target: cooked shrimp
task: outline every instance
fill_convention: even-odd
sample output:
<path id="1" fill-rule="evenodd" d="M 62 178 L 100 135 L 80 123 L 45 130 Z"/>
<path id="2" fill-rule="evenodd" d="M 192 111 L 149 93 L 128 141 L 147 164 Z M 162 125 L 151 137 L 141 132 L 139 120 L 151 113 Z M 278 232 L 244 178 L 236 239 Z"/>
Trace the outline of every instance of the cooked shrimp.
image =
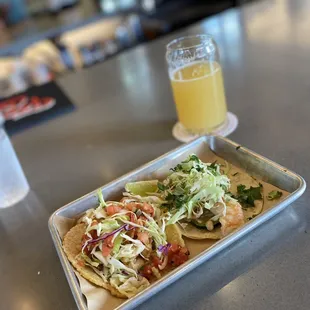
<path id="1" fill-rule="evenodd" d="M 244 224 L 244 216 L 241 205 L 237 202 L 231 203 L 233 202 L 226 202 L 226 215 L 223 216 L 219 218 L 219 220 L 221 224 L 221 231 L 224 237 L 225 236 L 227 235 L 239 227 Z"/>
<path id="2" fill-rule="evenodd" d="M 148 233 L 144 232 L 138 232 L 137 237 L 138 237 L 138 241 L 139 240 L 144 244 L 146 245 L 150 243 L 149 241 L 149 237 Z"/>
<path id="3" fill-rule="evenodd" d="M 152 216 L 153 217 L 155 213 L 155 210 L 153 206 L 149 204 L 144 202 L 130 202 L 128 203 L 127 203 L 123 206 L 128 210 L 129 210 L 133 212 L 136 212 L 137 210 L 138 209 Z"/>
<path id="4" fill-rule="evenodd" d="M 147 203 L 143 203 L 141 207 L 138 209 L 140 209 L 144 212 L 151 215 L 152 216 L 154 216 L 155 212 L 154 206 L 153 208 L 152 205 L 151 205 Z"/>
<path id="5" fill-rule="evenodd" d="M 106 211 L 109 216 L 111 216 L 115 214 L 120 212 L 122 209 L 121 207 L 115 204 L 112 204 L 106 207 Z"/>
<path id="6" fill-rule="evenodd" d="M 134 212 L 136 211 L 138 207 L 138 203 L 134 202 L 130 202 L 125 204 L 125 208 L 130 211 Z"/>

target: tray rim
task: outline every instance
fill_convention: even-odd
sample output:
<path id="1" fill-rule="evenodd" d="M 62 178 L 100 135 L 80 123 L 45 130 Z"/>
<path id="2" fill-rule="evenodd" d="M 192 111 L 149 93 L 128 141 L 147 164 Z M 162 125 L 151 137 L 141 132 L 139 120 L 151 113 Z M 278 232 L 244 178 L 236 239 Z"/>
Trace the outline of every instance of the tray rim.
<path id="1" fill-rule="evenodd" d="M 293 177 L 298 180 L 299 185 L 296 190 L 291 193 L 282 201 L 266 212 L 258 216 L 231 234 L 220 240 L 210 247 L 191 259 L 187 262 L 172 271 L 135 296 L 127 300 L 113 310 L 124 309 L 132 309 L 189 272 L 224 249 L 280 212 L 303 194 L 306 188 L 306 182 L 300 175 L 269 159 L 227 138 L 216 136 L 203 136 L 180 146 L 150 161 L 127 173 L 84 195 L 66 204 L 62 207 L 54 211 L 49 218 L 48 225 L 54 244 L 69 285 L 76 303 L 79 309 L 84 310 L 88 309 L 85 300 L 80 289 L 78 281 L 75 275 L 74 270 L 67 258 L 62 248 L 62 242 L 57 230 L 54 226 L 54 218 L 63 210 L 87 197 L 95 194 L 100 189 L 106 188 L 132 175 L 136 175 L 140 172 L 148 167 L 172 154 L 175 154 L 189 147 L 204 141 L 210 144 L 214 139 L 218 139 L 246 152 L 250 155 L 259 159 Z"/>

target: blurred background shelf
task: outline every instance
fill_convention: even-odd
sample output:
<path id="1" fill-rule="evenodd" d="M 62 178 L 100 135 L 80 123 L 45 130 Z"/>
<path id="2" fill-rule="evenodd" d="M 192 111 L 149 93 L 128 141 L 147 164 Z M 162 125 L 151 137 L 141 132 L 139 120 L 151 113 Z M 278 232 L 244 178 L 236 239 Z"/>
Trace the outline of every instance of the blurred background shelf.
<path id="1" fill-rule="evenodd" d="M 90 66 L 107 59 L 125 50 L 143 42 L 149 41 L 198 21 L 209 16 L 239 5 L 249 2 L 249 0 L 93 0 L 0 0 L 0 64 L 2 68 L 0 74 L 0 98 L 22 90 L 32 85 L 43 84 L 68 71 Z"/>
<path id="2" fill-rule="evenodd" d="M 172 29 L 180 28 L 201 19 L 238 5 L 248 2 L 250 0 L 138 0 L 44 0 L 39 1 L 35 0 L 0 0 L 0 6 L 2 13 L 2 21 L 6 21 L 8 28 L 2 22 L 0 28 L 0 55 L 16 53 L 20 52 L 18 41 L 23 41 L 25 46 L 27 41 L 31 43 L 36 40 L 59 34 L 63 32 L 86 24 L 92 22 L 105 16 L 116 15 L 121 15 L 134 13 L 151 18 L 161 20 L 169 24 Z"/>

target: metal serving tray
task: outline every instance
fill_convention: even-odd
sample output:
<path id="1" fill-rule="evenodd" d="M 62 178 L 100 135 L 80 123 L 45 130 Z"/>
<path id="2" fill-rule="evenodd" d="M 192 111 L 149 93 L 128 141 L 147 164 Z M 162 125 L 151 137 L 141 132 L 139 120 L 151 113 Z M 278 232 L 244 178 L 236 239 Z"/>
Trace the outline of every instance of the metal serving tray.
<path id="1" fill-rule="evenodd" d="M 282 189 L 290 193 L 285 199 L 264 212 L 233 233 L 217 242 L 212 246 L 196 256 L 161 279 L 139 294 L 123 303 L 115 309 L 132 309 L 198 266 L 240 238 L 278 213 L 303 194 L 305 190 L 306 186 L 304 179 L 295 173 L 227 139 L 220 137 L 210 136 L 212 137 L 202 137 L 190 143 L 184 145 L 113 181 L 102 187 L 102 191 L 106 200 L 120 197 L 126 183 L 130 181 L 143 180 L 164 177 L 170 168 L 190 154 L 195 153 L 202 159 L 207 159 L 210 154 L 210 150 L 232 164 L 247 171 L 251 175 Z M 87 306 L 86 301 L 81 292 L 80 287 L 71 265 L 67 259 L 62 249 L 62 243 L 61 238 L 55 225 L 55 218 L 59 216 L 70 218 L 75 218 L 88 209 L 97 205 L 96 190 L 70 203 L 54 212 L 49 219 L 49 228 L 56 248 L 77 305 L 79 309 L 86 310 Z"/>

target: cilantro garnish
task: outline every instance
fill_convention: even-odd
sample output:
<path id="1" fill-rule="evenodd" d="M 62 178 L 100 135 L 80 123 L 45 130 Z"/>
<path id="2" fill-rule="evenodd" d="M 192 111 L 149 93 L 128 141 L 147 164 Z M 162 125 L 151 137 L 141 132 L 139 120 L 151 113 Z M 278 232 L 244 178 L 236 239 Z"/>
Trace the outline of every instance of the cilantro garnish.
<path id="1" fill-rule="evenodd" d="M 270 192 L 269 192 L 267 196 L 268 201 L 269 200 L 272 200 L 277 199 L 281 197 L 283 193 L 281 191 L 275 190 Z"/>
<path id="2" fill-rule="evenodd" d="M 159 182 L 158 181 L 157 186 L 160 191 L 163 191 L 168 188 L 163 184 L 164 183 Z"/>
<path id="3" fill-rule="evenodd" d="M 198 164 L 200 162 L 199 158 L 194 154 L 190 155 L 188 162 L 189 161 L 196 161 Z"/>
<path id="4" fill-rule="evenodd" d="M 218 174 L 218 170 L 219 164 L 215 163 L 218 161 L 215 161 L 211 163 L 207 168 L 210 172 L 212 172 L 213 175 L 217 175 Z"/>
<path id="5" fill-rule="evenodd" d="M 261 185 L 257 187 L 253 187 L 251 186 L 250 188 L 246 189 L 246 186 L 242 184 L 239 184 L 237 187 L 237 195 L 234 196 L 234 198 L 238 200 L 241 203 L 247 205 L 254 206 L 254 201 L 262 199 L 261 191 L 262 185 L 260 184 Z"/>

